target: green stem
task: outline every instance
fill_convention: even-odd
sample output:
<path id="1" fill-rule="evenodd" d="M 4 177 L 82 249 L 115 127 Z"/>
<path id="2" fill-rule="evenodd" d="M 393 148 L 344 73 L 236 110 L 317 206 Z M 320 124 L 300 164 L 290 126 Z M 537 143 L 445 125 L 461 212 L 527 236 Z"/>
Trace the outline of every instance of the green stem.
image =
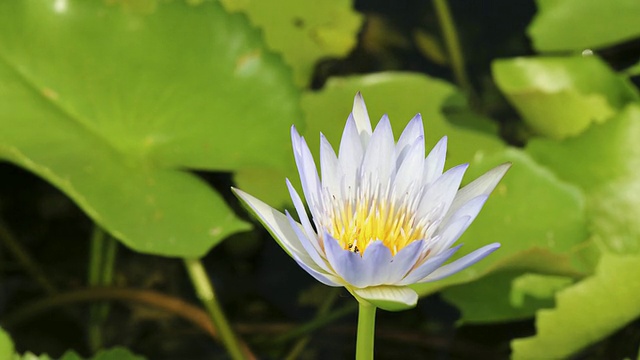
<path id="1" fill-rule="evenodd" d="M 222 342 L 231 356 L 235 360 L 242 360 L 247 359 L 240 346 L 238 341 L 229 324 L 218 302 L 212 285 L 202 263 L 199 259 L 184 259 L 187 271 L 189 275 L 198 297 L 205 307 L 215 328 L 217 329 Z"/>
<path id="2" fill-rule="evenodd" d="M 465 71 L 464 60 L 460 44 L 454 21 L 452 17 L 446 0 L 433 0 L 435 8 L 446 45 L 455 79 L 459 86 L 468 94 L 472 94 L 472 90 Z"/>
<path id="3" fill-rule="evenodd" d="M 12 254 L 18 261 L 25 270 L 48 295 L 56 294 L 58 291 L 51 281 L 49 279 L 43 270 L 31 256 L 28 252 L 15 237 L 6 224 L 0 219 L 0 241 Z"/>
<path id="4" fill-rule="evenodd" d="M 111 285 L 113 278 L 117 248 L 117 241 L 112 237 L 107 235 L 101 227 L 95 225 L 90 244 L 90 252 L 88 282 L 90 286 L 94 287 Z M 110 306 L 107 302 L 92 304 L 90 311 L 90 315 L 88 332 L 90 348 L 95 352 L 102 348 L 103 341 L 102 325 L 106 320 L 108 316 Z"/>
<path id="5" fill-rule="evenodd" d="M 356 355 L 356 360 L 372 360 L 374 357 L 374 346 L 375 324 L 375 319 L 376 307 L 365 301 L 359 301 L 358 327 L 357 332 Z"/>
<path id="6" fill-rule="evenodd" d="M 331 308 L 337 299 L 339 294 L 341 293 L 341 289 L 333 288 L 327 299 L 325 300 L 319 308 L 317 313 L 314 319 L 321 319 L 325 317 L 329 312 Z M 292 360 L 300 358 L 300 354 L 304 351 L 304 349 L 310 340 L 310 336 L 307 335 L 299 339 L 293 347 L 285 358 L 285 360 Z"/>

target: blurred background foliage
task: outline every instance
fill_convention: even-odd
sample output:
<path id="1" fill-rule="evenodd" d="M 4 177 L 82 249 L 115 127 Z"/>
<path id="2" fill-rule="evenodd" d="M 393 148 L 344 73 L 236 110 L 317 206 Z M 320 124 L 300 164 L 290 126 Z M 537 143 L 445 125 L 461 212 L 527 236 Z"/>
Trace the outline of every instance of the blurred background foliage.
<path id="1" fill-rule="evenodd" d="M 234 327 L 259 358 L 353 358 L 354 304 L 345 292 L 320 286 L 293 263 L 238 205 L 228 188 L 233 184 L 279 208 L 291 208 L 283 178 L 297 179 L 290 148 L 289 126 L 301 129 L 316 156 L 321 132 L 336 145 L 356 92 L 362 91 L 374 121 L 387 113 L 397 134 L 418 111 L 424 117 L 428 147 L 445 135 L 449 138 L 448 167 L 470 161 L 466 183 L 497 164 L 510 160 L 514 165 L 464 236 L 461 254 L 494 241 L 503 244 L 500 250 L 475 266 L 442 281 L 415 286 L 423 298 L 416 309 L 403 313 L 379 313 L 377 358 L 616 359 L 637 358 L 640 341 L 640 119 L 640 2 L 633 0 L 442 1 L 368 1 L 330 0 L 319 2 L 284 0 L 5 0 L 0 3 L 0 199 L 0 325 L 0 357 L 75 359 L 91 356 L 96 359 L 160 359 L 227 358 L 196 302 L 179 258 L 203 257 Z"/>

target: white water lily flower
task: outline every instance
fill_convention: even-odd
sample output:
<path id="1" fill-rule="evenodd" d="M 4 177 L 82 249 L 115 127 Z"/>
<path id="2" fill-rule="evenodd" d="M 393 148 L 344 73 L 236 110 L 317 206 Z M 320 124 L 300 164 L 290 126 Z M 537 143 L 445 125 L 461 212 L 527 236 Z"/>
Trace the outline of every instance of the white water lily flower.
<path id="1" fill-rule="evenodd" d="M 490 244 L 452 262 L 444 265 L 460 246 L 451 247 L 473 221 L 492 191 L 508 169 L 510 164 L 499 165 L 460 190 L 460 183 L 468 164 L 456 166 L 443 173 L 446 153 L 447 139 L 443 137 L 425 159 L 425 149 L 422 119 L 419 113 L 411 120 L 396 144 L 387 115 L 383 116 L 373 132 L 363 99 L 358 92 L 344 131 L 337 156 L 327 139 L 321 133 L 320 158 L 321 179 L 306 142 L 292 126 L 291 132 L 295 159 L 311 218 L 307 214 L 301 198 L 287 178 L 287 185 L 300 222 L 295 221 L 287 211 L 283 214 L 247 193 L 234 189 L 237 195 L 260 220 L 286 252 L 309 274 L 326 285 L 346 288 L 359 300 L 365 300 L 383 309 L 396 310 L 415 306 L 419 295 L 407 285 L 441 279 L 472 265 L 498 248 L 498 243 Z"/>

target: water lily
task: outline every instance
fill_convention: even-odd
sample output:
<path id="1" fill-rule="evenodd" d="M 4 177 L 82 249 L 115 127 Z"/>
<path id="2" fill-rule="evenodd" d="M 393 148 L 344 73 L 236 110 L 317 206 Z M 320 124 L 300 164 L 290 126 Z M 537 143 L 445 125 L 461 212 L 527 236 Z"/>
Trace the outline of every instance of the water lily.
<path id="1" fill-rule="evenodd" d="M 460 185 L 468 164 L 456 166 L 443 173 L 448 138 L 443 137 L 426 157 L 423 125 L 420 113 L 410 120 L 396 144 L 388 117 L 384 115 L 373 131 L 362 95 L 358 93 L 344 130 L 337 155 L 325 136 L 320 135 L 320 178 L 314 160 L 304 138 L 292 126 L 291 133 L 295 160 L 311 217 L 307 214 L 302 198 L 287 178 L 286 182 L 299 222 L 287 211 L 283 214 L 256 198 L 238 189 L 233 190 L 271 233 L 284 250 L 305 270 L 317 280 L 329 286 L 344 287 L 360 301 L 364 301 L 383 309 L 394 310 L 415 306 L 419 295 L 408 285 L 438 280 L 462 270 L 484 258 L 499 247 L 498 243 L 487 245 L 445 265 L 460 247 L 453 245 L 473 221 L 492 191 L 508 169 L 510 164 L 500 165 L 460 189 Z"/>

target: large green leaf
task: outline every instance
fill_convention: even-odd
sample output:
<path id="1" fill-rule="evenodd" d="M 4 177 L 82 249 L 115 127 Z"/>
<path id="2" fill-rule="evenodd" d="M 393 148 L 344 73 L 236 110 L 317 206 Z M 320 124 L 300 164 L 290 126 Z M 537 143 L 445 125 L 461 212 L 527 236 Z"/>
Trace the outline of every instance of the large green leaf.
<path id="1" fill-rule="evenodd" d="M 265 50 L 258 30 L 252 28 L 242 15 L 228 15 L 216 1 L 204 1 L 200 6 L 189 6 L 184 1 L 161 2 L 130 1 L 121 3 L 94 1 L 9 0 L 0 2 L 0 125 L 0 156 L 34 172 L 61 189 L 98 223 L 136 251 L 173 256 L 200 256 L 229 234 L 247 228 L 212 189 L 183 169 L 230 170 L 257 165 L 281 167 L 289 160 L 289 137 L 287 131 L 274 131 L 299 121 L 298 96 L 288 69 L 279 58 Z"/>
<path id="2" fill-rule="evenodd" d="M 630 105 L 617 116 L 603 124 L 594 126 L 579 137 L 558 142 L 542 139 L 533 140 L 528 144 L 527 151 L 540 162 L 551 168 L 561 178 L 582 187 L 586 191 L 588 202 L 588 212 L 592 230 L 601 244 L 611 251 L 621 253 L 640 252 L 640 197 L 640 175 L 638 171 L 640 164 L 640 105 Z"/>
<path id="3" fill-rule="evenodd" d="M 11 359 L 14 353 L 14 345 L 12 340 L 8 333 L 4 329 L 0 328 L 0 359 Z"/>
<path id="4" fill-rule="evenodd" d="M 591 344 L 602 339 L 636 318 L 640 315 L 640 307 L 637 302 L 640 297 L 640 256 L 624 256 L 605 254 L 602 258 L 595 275 L 573 286 L 559 292 L 556 297 L 556 308 L 551 310 L 539 310 L 536 321 L 537 336 L 512 341 L 513 359 L 558 359 L 565 358 Z"/>
<path id="5" fill-rule="evenodd" d="M 252 22 L 261 28 L 264 32 L 265 39 L 270 48 L 281 53 L 286 62 L 293 68 L 296 83 L 301 86 L 309 85 L 315 67 L 318 61 L 324 58 L 345 56 L 355 45 L 357 41 L 357 35 L 362 23 L 362 16 L 353 9 L 352 0 L 330 0 L 316 1 L 278 0 L 274 1 L 252 0 L 220 0 L 227 10 L 245 12 Z"/>
<path id="6" fill-rule="evenodd" d="M 508 321 L 532 317 L 539 308 L 548 308 L 553 306 L 553 293 L 545 296 L 525 291 L 518 285 L 524 279 L 529 279 L 528 275 L 523 275 L 519 272 L 506 271 L 492 274 L 471 283 L 447 288 L 442 293 L 443 298 L 452 303 L 461 311 L 461 317 L 458 323 L 481 323 Z M 557 279 L 560 278 L 566 281 L 566 277 L 547 277 L 551 280 L 545 281 L 541 280 L 537 285 L 539 289 L 543 285 L 545 290 L 549 289 L 556 290 Z M 537 275 L 540 280 L 542 275 Z"/>
<path id="7" fill-rule="evenodd" d="M 636 0 L 612 0 L 608 1 L 596 0 L 538 0 L 538 13 L 530 25 L 528 31 L 535 48 L 540 51 L 580 51 L 590 48 L 601 48 L 640 37 L 640 3 Z"/>
<path id="8" fill-rule="evenodd" d="M 547 137 L 559 139 L 580 134 L 594 122 L 601 123 L 613 115 L 625 105 L 639 98 L 637 93 L 625 78 L 616 74 L 597 57 L 541 58 L 520 58 L 495 61 L 493 65 L 493 72 L 497 85 L 522 116 L 523 120 L 536 132 Z"/>
<path id="9" fill-rule="evenodd" d="M 383 114 L 389 114 L 396 137 L 398 137 L 404 127 L 416 113 L 421 113 L 424 120 L 427 146 L 431 147 L 443 136 L 448 135 L 449 146 L 448 153 L 448 162 L 450 166 L 481 158 L 504 147 L 503 143 L 494 135 L 479 132 L 453 125 L 447 122 L 441 111 L 443 104 L 451 97 L 458 97 L 455 88 L 448 83 L 422 74 L 386 72 L 378 74 L 330 79 L 322 90 L 305 92 L 302 98 L 302 107 L 305 114 L 306 126 L 302 131 L 316 159 L 319 155 L 320 133 L 324 134 L 336 150 L 348 116 L 352 109 L 354 96 L 358 91 L 362 92 L 373 124 L 375 125 Z M 295 170 L 281 171 L 274 169 L 257 168 L 242 170 L 236 173 L 235 180 L 240 188 L 276 206 L 288 203 L 288 194 L 284 181 L 285 176 L 296 182 L 298 177 Z M 289 134 L 288 126 L 277 131 Z M 292 154 L 289 162 L 293 164 Z"/>
<path id="10" fill-rule="evenodd" d="M 461 256 L 484 245 L 498 241 L 502 247 L 486 258 L 463 271 L 437 282 L 415 285 L 414 288 L 423 296 L 453 285 L 468 283 L 494 272 L 503 271 L 523 271 L 575 277 L 589 271 L 589 264 L 583 260 L 583 247 L 588 235 L 586 227 L 584 196 L 579 189 L 560 180 L 549 170 L 535 162 L 525 153 L 516 149 L 507 149 L 499 153 L 472 163 L 464 179 L 473 179 L 494 166 L 508 161 L 514 164 L 490 197 L 487 203 L 477 218 L 458 242 L 464 244 L 457 256 Z M 503 292 L 502 297 L 507 298 L 508 292 Z M 472 296 L 472 288 L 467 293 Z"/>

